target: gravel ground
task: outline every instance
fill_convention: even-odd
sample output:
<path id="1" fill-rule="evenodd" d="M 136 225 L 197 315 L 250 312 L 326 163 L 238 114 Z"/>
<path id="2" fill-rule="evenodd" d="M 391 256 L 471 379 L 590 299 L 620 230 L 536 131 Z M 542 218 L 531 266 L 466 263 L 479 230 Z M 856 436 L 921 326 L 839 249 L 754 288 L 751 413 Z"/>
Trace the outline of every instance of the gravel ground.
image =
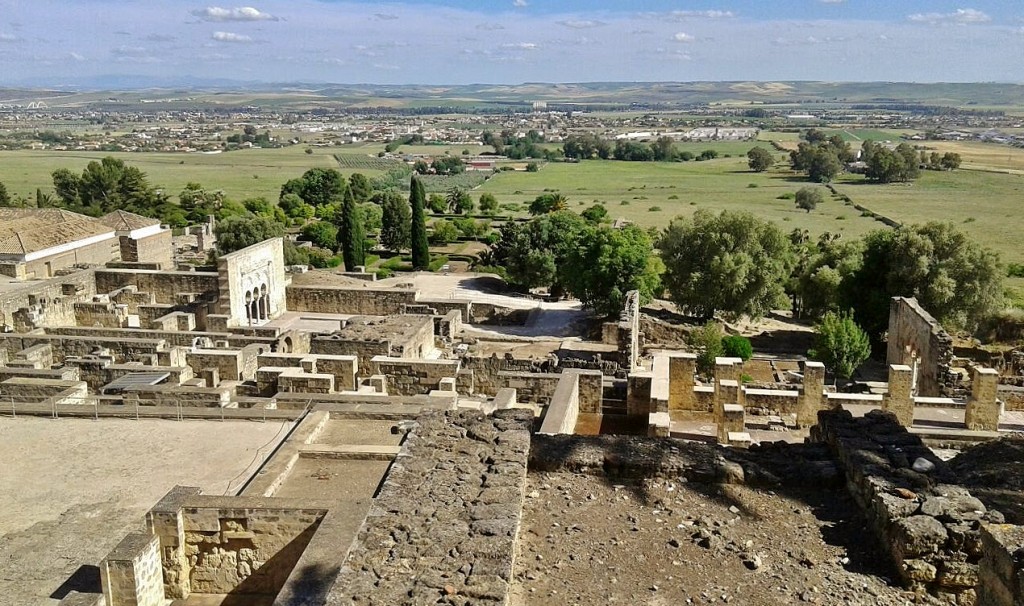
<path id="1" fill-rule="evenodd" d="M 879 557 L 850 499 L 841 491 L 782 494 L 740 486 L 710 486 L 659 480 L 614 484 L 603 478 L 560 473 L 530 474 L 511 602 L 515 606 L 527 604 L 634 605 L 722 604 L 763 605 L 799 604 L 892 606 L 918 603 L 913 595 L 889 585 L 883 558 Z"/>

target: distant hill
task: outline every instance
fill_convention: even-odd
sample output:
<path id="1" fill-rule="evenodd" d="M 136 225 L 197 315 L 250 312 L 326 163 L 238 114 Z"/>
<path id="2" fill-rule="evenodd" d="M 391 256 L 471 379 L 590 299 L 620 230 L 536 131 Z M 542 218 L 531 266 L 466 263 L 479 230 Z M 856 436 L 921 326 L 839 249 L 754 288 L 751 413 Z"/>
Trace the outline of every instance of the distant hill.
<path id="1" fill-rule="evenodd" d="M 226 80 L 163 79 L 137 76 L 101 76 L 60 83 L 0 89 L 0 104 L 35 97 L 46 98 L 49 107 L 74 106 L 109 98 L 121 103 L 137 103 L 144 99 L 173 105 L 186 95 L 193 106 L 208 103 L 219 106 L 252 105 L 298 109 L 320 107 L 451 107 L 517 105 L 540 101 L 558 105 L 615 106 L 631 105 L 667 107 L 701 104 L 895 104 L 914 103 L 949 106 L 1024 107 L 1024 84 L 997 83 L 806 82 L 802 81 L 754 82 L 656 82 L 526 83 L 515 85 L 474 84 L 462 85 L 400 85 L 297 83 L 272 84 Z"/>

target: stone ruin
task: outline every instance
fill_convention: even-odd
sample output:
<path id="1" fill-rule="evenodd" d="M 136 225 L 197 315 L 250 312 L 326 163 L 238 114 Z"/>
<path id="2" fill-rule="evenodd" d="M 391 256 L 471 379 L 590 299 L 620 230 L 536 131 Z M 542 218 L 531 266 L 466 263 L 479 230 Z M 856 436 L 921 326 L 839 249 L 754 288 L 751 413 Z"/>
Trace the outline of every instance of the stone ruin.
<path id="1" fill-rule="evenodd" d="M 997 371 L 974 366 L 967 382 L 953 368 L 949 336 L 913 300 L 894 299 L 891 307 L 888 382 L 884 393 L 848 394 L 829 390 L 823 365 L 804 361 L 797 382 L 769 390 L 745 385 L 741 359 L 718 358 L 711 380 L 698 379 L 694 354 L 654 349 L 641 333 L 638 294 L 629 293 L 621 319 L 603 325 L 600 344 L 568 344 L 548 358 L 479 355 L 465 335 L 467 326 L 505 326 L 517 311 L 488 300 L 425 297 L 416 288 L 379 286 L 373 280 L 345 286 L 294 285 L 284 269 L 279 238 L 221 257 L 215 271 L 92 267 L 47 280 L 9 284 L 0 289 L 0 314 L 14 322 L 0 337 L 0 415 L 288 421 L 293 428 L 235 494 L 215 496 L 184 486 L 173 489 L 145 515 L 145 530 L 130 534 L 100 563 L 100 591 L 69 593 L 61 605 L 154 605 L 195 596 L 236 596 L 255 604 L 506 604 L 514 574 L 527 474 L 542 469 L 620 477 L 683 476 L 698 482 L 787 482 L 810 473 L 842 480 L 902 586 L 958 604 L 1024 604 L 1023 532 L 961 486 L 927 444 L 996 439 L 1015 425 L 999 399 Z M 365 498 L 352 505 L 357 477 Z M 938 410 L 948 422 L 930 423 Z M 328 484 L 308 486 L 310 476 Z"/>

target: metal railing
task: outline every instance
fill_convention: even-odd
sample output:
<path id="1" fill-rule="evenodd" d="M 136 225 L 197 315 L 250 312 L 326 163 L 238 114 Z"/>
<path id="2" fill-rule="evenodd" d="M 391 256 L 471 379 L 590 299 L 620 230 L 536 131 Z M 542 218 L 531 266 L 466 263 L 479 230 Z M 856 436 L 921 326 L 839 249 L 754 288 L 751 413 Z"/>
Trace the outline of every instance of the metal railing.
<path id="1" fill-rule="evenodd" d="M 101 418 L 156 419 L 169 419 L 180 421 L 191 419 L 220 420 L 294 421 L 303 417 L 311 404 L 302 409 L 283 409 L 271 408 L 269 400 L 264 406 L 241 408 L 233 401 L 227 406 L 185 406 L 179 401 L 172 404 L 160 403 L 144 400 L 105 396 L 75 396 L 58 394 L 51 397 L 6 395 L 0 394 L 0 418 L 38 417 L 61 418 L 91 418 L 97 421 Z"/>

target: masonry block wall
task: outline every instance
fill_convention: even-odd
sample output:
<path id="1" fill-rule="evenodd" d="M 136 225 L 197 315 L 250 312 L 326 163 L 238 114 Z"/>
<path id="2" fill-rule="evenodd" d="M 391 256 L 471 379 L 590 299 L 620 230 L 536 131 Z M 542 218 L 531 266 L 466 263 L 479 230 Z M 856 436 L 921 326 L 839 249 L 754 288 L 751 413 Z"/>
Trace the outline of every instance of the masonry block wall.
<path id="1" fill-rule="evenodd" d="M 5 290 L 0 296 L 0 328 L 7 326 L 18 332 L 27 332 L 39 327 L 74 324 L 75 318 L 74 303 L 90 301 L 96 292 L 95 270 L 89 269 L 41 282 L 33 282 L 15 286 Z"/>
<path id="2" fill-rule="evenodd" d="M 303 311 L 325 313 L 384 316 L 401 314 L 404 306 L 417 304 L 417 290 L 385 289 L 365 289 L 333 287 L 290 286 L 286 289 L 287 307 L 290 311 Z"/>
<path id="3" fill-rule="evenodd" d="M 889 364 L 905 365 L 913 367 L 915 356 L 917 361 L 917 395 L 934 397 L 952 395 L 948 393 L 950 385 L 950 365 L 953 355 L 953 339 L 930 314 L 922 308 L 915 298 L 895 297 L 891 301 L 888 331 L 887 360 Z"/>
<path id="4" fill-rule="evenodd" d="M 981 529 L 983 522 L 1002 522 L 1001 514 L 990 511 L 964 488 L 955 485 L 956 478 L 920 439 L 906 430 L 891 413 L 874 410 L 862 418 L 854 418 L 847 410 L 819 412 L 819 424 L 812 428 L 810 441 L 827 444 L 840 463 L 846 475 L 848 490 L 862 510 L 879 545 L 886 549 L 895 571 L 904 585 L 916 591 L 940 596 L 950 604 L 992 604 L 977 600 L 982 543 Z M 914 471 L 913 463 L 922 458 L 932 467 L 928 472 Z"/>
<path id="5" fill-rule="evenodd" d="M 279 317 L 286 309 L 286 281 L 283 256 L 283 238 L 274 238 L 218 258 L 218 273 L 219 313 L 228 316 L 228 326 L 249 326 Z"/>

